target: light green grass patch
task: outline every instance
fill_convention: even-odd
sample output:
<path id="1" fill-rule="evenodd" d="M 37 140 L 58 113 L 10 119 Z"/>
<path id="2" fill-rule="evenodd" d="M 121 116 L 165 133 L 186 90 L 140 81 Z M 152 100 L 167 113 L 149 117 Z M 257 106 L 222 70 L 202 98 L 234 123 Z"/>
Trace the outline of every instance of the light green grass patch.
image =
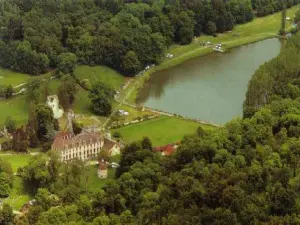
<path id="1" fill-rule="evenodd" d="M 11 85 L 13 86 L 18 85 L 24 83 L 25 83 L 33 76 L 31 76 L 27 74 L 19 73 L 6 69 L 0 67 L 0 85 L 6 85 L 4 86 Z"/>
<path id="2" fill-rule="evenodd" d="M 16 119 L 17 124 L 24 124 L 28 119 L 28 104 L 26 101 L 24 96 L 19 96 L 21 97 L 14 97 L 10 99 L 6 100 L 0 100 L 0 127 L 2 127 L 7 117 L 12 117 L 15 121 Z"/>
<path id="3" fill-rule="evenodd" d="M 3 153 L 5 154 L 0 154 L 0 158 L 1 158 L 8 162 L 12 165 L 13 172 L 17 172 L 17 170 L 18 168 L 26 166 L 28 163 L 30 158 L 34 157 L 33 156 L 28 154 L 7 154 Z"/>
<path id="4" fill-rule="evenodd" d="M 124 77 L 116 71 L 108 67 L 102 66 L 98 66 L 90 67 L 92 66 L 79 65 L 81 66 L 77 66 L 75 71 L 75 75 L 78 79 L 82 80 L 86 79 L 90 81 L 91 85 L 92 84 L 98 81 L 107 84 L 111 86 L 116 90 L 120 88 L 120 87 L 124 82 Z"/>
<path id="5" fill-rule="evenodd" d="M 27 82 L 32 79 L 34 79 L 44 77 L 50 77 L 51 75 L 51 73 L 50 72 L 42 75 L 36 76 L 35 76 L 28 74 L 20 73 L 7 69 L 0 67 L 0 85 L 9 86 L 7 85 L 15 86 L 26 83 Z"/>
<path id="6" fill-rule="evenodd" d="M 131 142 L 140 140 L 146 136 L 150 138 L 154 146 L 158 146 L 176 142 L 181 140 L 186 135 L 195 133 L 197 128 L 200 126 L 206 131 L 211 131 L 217 128 L 207 125 L 203 125 L 196 122 L 188 121 L 180 118 L 161 116 L 161 117 L 139 123 L 130 125 L 116 129 L 112 129 L 112 133 L 117 132 L 121 133 L 121 138 L 126 142 Z"/>

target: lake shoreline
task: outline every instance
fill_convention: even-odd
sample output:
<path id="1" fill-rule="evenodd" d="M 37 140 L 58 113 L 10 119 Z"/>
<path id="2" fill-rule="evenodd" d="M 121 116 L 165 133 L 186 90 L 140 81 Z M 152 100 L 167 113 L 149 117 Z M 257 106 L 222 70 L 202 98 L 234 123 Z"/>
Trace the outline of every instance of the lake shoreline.
<path id="1" fill-rule="evenodd" d="M 205 49 L 200 49 L 196 53 L 192 52 L 188 52 L 185 54 L 172 59 L 167 60 L 157 66 L 152 68 L 147 71 L 141 76 L 135 79 L 139 79 L 139 83 L 135 88 L 135 89 L 129 98 L 129 103 L 131 103 L 135 104 L 138 96 L 138 92 L 144 87 L 145 83 L 146 83 L 151 79 L 151 75 L 159 71 L 161 71 L 169 69 L 185 62 L 189 60 L 191 60 L 211 54 L 215 53 L 215 51 L 211 48 L 203 48 Z M 263 37 L 261 37 L 245 42 L 242 41 L 240 44 L 235 44 L 231 46 L 229 45 L 224 46 L 225 51 L 225 55 L 228 50 L 230 50 L 250 44 L 274 38 L 283 38 L 285 37 L 275 34 L 277 35 L 270 35 Z M 224 54 L 224 53 L 218 53 L 220 54 Z"/>
<path id="2" fill-rule="evenodd" d="M 265 17 L 256 18 L 252 21 L 246 24 L 238 25 L 231 31 L 226 33 L 220 34 L 216 37 L 206 36 L 199 36 L 196 40 L 203 40 L 203 38 L 207 39 L 213 42 L 226 44 L 225 49 L 226 51 L 235 48 L 272 38 L 286 38 L 279 35 L 278 32 L 280 28 L 280 22 L 281 12 L 276 13 Z M 137 99 L 139 90 L 144 87 L 144 84 L 150 79 L 152 74 L 159 71 L 165 70 L 178 65 L 187 61 L 210 54 L 216 52 L 211 48 L 199 48 L 194 41 L 192 43 L 186 46 L 178 46 L 183 49 L 191 47 L 191 48 L 179 55 L 173 54 L 175 57 L 171 59 L 165 59 L 158 65 L 149 69 L 148 71 L 144 72 L 142 76 L 135 78 L 138 79 L 134 87 L 132 92 L 129 97 L 128 102 L 135 104 Z M 298 8 L 298 6 L 294 6 L 288 10 L 287 16 L 294 16 L 294 15 Z M 291 24 L 287 24 L 287 32 L 291 32 L 292 28 L 292 23 L 288 22 Z M 260 24 L 267 24 L 268 26 L 262 30 L 259 29 Z M 250 31 L 256 34 L 249 34 L 246 32 Z M 235 34 L 239 35 L 237 39 L 233 34 Z M 169 49 L 172 54 L 172 45 Z M 230 37 L 225 37 L 226 36 L 232 34 Z M 227 38 L 229 38 L 228 42 Z"/>
<path id="3" fill-rule="evenodd" d="M 187 117 L 222 125 L 234 118 L 243 116 L 242 112 L 242 108 L 249 81 L 254 73 L 260 66 L 278 55 L 283 43 L 279 38 L 271 38 L 245 45 L 238 48 L 232 48 L 225 54 L 215 53 L 189 60 L 174 67 L 151 74 L 151 78 L 138 93 L 137 105 L 160 110 Z"/>

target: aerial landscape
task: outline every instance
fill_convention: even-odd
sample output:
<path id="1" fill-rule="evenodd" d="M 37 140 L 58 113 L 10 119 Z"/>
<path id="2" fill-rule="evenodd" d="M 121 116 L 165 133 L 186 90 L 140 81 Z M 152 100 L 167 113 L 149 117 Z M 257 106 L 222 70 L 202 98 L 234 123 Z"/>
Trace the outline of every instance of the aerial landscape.
<path id="1" fill-rule="evenodd" d="M 0 225 L 300 225 L 300 0 L 2 0 L 0 6 Z"/>

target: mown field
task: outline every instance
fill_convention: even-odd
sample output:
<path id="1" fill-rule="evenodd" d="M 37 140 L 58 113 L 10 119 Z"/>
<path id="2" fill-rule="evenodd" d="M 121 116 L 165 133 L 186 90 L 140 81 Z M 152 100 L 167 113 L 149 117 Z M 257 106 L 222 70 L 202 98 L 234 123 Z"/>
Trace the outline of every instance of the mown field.
<path id="1" fill-rule="evenodd" d="M 27 82 L 31 77 L 30 75 L 26 74 L 18 73 L 7 69 L 1 68 L 0 69 L 0 85 L 11 85 L 13 86 L 21 84 Z"/>
<path id="2" fill-rule="evenodd" d="M 142 76 L 136 79 L 140 80 L 138 85 L 136 85 L 136 89 L 131 95 L 128 102 L 135 102 L 138 93 L 138 89 L 142 87 L 145 82 L 150 78 L 151 74 L 159 70 L 166 69 L 179 64 L 187 60 L 191 59 L 208 54 L 213 52 L 213 48 L 204 47 L 199 44 L 203 42 L 209 41 L 214 44 L 221 43 L 225 44 L 225 49 L 229 49 L 250 43 L 269 38 L 276 37 L 281 26 L 281 12 L 280 12 L 264 17 L 256 18 L 252 21 L 248 23 L 236 26 L 232 32 L 228 32 L 223 34 L 219 34 L 215 37 L 204 35 L 197 38 L 189 45 L 174 45 L 169 48 L 168 53 L 172 53 L 175 57 L 171 59 L 165 59 L 160 65 L 153 68 L 148 71 Z M 299 8 L 299 6 L 295 6 L 287 10 L 287 17 L 294 18 L 295 13 Z M 287 21 L 287 30 L 291 29 L 292 21 Z"/>
<path id="3" fill-rule="evenodd" d="M 105 83 L 111 86 L 115 89 L 119 89 L 120 87 L 124 82 L 124 76 L 121 76 L 119 73 L 112 69 L 108 67 L 104 66 L 96 66 L 92 67 L 83 65 L 77 67 L 75 72 L 75 76 L 81 80 L 88 80 L 92 84 L 98 81 Z"/>
<path id="4" fill-rule="evenodd" d="M 139 140 L 146 136 L 150 138 L 152 142 L 153 146 L 158 146 L 176 142 L 181 140 L 185 135 L 195 133 L 197 128 L 200 126 L 206 131 L 212 131 L 217 128 L 207 125 L 203 125 L 195 122 L 184 120 L 180 118 L 161 116 L 161 117 L 139 123 L 130 125 L 116 129 L 111 130 L 112 133 L 117 132 L 121 133 L 121 138 L 126 142 L 138 141 Z"/>
<path id="5" fill-rule="evenodd" d="M 10 116 L 15 119 L 18 124 L 24 124 L 28 119 L 28 110 L 27 106 L 28 106 L 24 96 L 20 96 L 20 97 L 13 98 L 6 100 L 0 100 L 0 129 L 4 123 L 6 118 L 9 116 Z"/>
<path id="6" fill-rule="evenodd" d="M 98 80 L 107 84 L 117 89 L 124 83 L 124 77 L 115 71 L 107 67 L 97 66 L 93 67 L 87 66 L 77 66 L 75 72 L 75 76 L 80 80 L 84 79 L 88 79 L 92 83 Z M 5 119 L 9 116 L 13 117 L 17 122 L 19 124 L 24 124 L 28 119 L 28 104 L 26 101 L 24 96 L 20 96 L 5 100 L 0 100 L 0 128 L 4 123 Z M 75 98 L 73 109 L 76 113 L 87 115 L 93 115 L 93 114 L 90 108 L 90 101 L 88 97 L 88 92 L 78 85 L 78 92 Z M 35 77 L 24 74 L 16 73 L 8 70 L 0 69 L 0 76 L 5 76 L 1 74 L 1 71 L 6 71 L 5 75 L 8 79 L 1 79 L 0 84 L 2 84 L 2 81 L 6 80 L 6 84 L 17 85 L 27 81 Z M 60 83 L 60 81 L 56 79 L 52 79 L 49 84 L 50 94 L 56 94 Z"/>
<path id="7" fill-rule="evenodd" d="M 27 165 L 29 161 L 33 156 L 28 154 L 0 154 L 0 158 L 1 158 L 8 162 L 12 165 L 12 168 L 14 173 L 18 171 L 16 170 L 21 167 L 23 167 Z"/>

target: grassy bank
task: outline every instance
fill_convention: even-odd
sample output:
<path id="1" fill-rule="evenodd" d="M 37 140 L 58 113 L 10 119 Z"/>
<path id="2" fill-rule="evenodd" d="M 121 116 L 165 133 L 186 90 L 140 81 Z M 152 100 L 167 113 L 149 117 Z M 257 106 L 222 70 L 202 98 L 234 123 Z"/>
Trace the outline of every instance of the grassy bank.
<path id="1" fill-rule="evenodd" d="M 120 133 L 122 138 L 125 142 L 129 142 L 141 140 L 143 137 L 148 136 L 151 140 L 153 145 L 156 146 L 163 145 L 176 142 L 181 140 L 185 135 L 195 133 L 197 128 L 200 126 L 205 130 L 209 132 L 217 128 L 207 125 L 203 125 L 195 122 L 189 121 L 183 119 L 172 117 L 161 116 L 161 117 L 142 122 L 111 130 L 113 134 L 115 131 Z"/>
<path id="2" fill-rule="evenodd" d="M 117 89 L 124 83 L 124 77 L 112 69 L 107 67 L 99 66 L 92 67 L 79 65 L 75 71 L 75 75 L 79 80 L 87 79 L 91 84 L 97 81 L 103 82 Z M 24 96 L 18 96 L 7 100 L 0 100 L 0 109 L 2 110 L 0 114 L 0 128 L 4 123 L 5 119 L 10 116 L 16 120 L 19 125 L 26 123 L 28 119 L 28 105 Z M 75 101 L 73 107 L 74 113 L 84 114 L 89 116 L 93 114 L 90 107 L 90 101 L 88 97 L 88 92 L 82 88 L 83 87 L 78 86 L 78 92 L 75 97 Z M 20 74 L 9 70 L 1 69 L 0 67 L 0 84 L 17 85 L 26 82 L 31 79 L 36 77 L 25 74 Z M 60 84 L 60 80 L 54 79 L 49 82 L 49 94 L 57 94 L 57 91 Z"/>
<path id="3" fill-rule="evenodd" d="M 256 18 L 252 21 L 248 23 L 236 26 L 232 32 L 228 32 L 223 34 L 220 34 L 216 37 L 208 36 L 204 35 L 195 39 L 191 44 L 182 46 L 183 45 L 174 45 L 169 48 L 168 53 L 172 53 L 175 57 L 171 59 L 166 59 L 159 65 L 151 69 L 143 74 L 144 75 L 135 79 L 140 79 L 135 85 L 135 89 L 132 93 L 128 101 L 132 103 L 135 102 L 139 88 L 143 87 L 143 84 L 150 79 L 151 74 L 157 71 L 166 69 L 175 66 L 188 60 L 208 54 L 213 52 L 212 48 L 204 47 L 198 43 L 205 41 L 209 41 L 214 44 L 221 43 L 225 45 L 225 49 L 229 49 L 243 45 L 255 42 L 274 37 L 276 37 L 281 26 L 281 12 L 280 12 L 264 17 Z M 287 17 L 293 18 L 299 6 L 295 6 L 287 10 Z M 291 28 L 292 22 L 287 20 L 287 27 L 288 31 Z"/>

